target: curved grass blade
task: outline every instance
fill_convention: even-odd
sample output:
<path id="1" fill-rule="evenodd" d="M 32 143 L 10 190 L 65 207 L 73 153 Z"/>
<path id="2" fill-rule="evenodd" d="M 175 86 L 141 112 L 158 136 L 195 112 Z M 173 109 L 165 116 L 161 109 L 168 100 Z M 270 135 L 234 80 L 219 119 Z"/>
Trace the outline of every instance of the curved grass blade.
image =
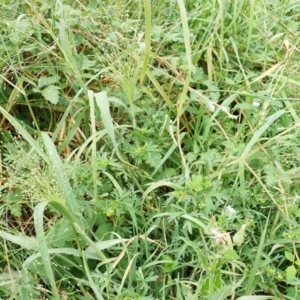
<path id="1" fill-rule="evenodd" d="M 20 135 L 29 143 L 33 150 L 37 152 L 46 163 L 49 163 L 49 159 L 42 148 L 38 143 L 22 125 L 12 116 L 8 113 L 0 106 L 0 111 L 3 115 L 13 126 Z"/>
<path id="2" fill-rule="evenodd" d="M 90 271 L 89 267 L 86 260 L 84 256 L 84 254 L 82 254 L 83 256 L 84 267 L 86 276 L 87 276 L 90 286 L 93 291 L 95 295 L 97 300 L 104 300 L 104 299 L 100 293 L 98 289 L 99 289 L 96 285 L 92 277 L 92 275 Z"/>
<path id="3" fill-rule="evenodd" d="M 263 133 L 268 129 L 270 125 L 278 119 L 284 112 L 284 110 L 280 110 L 275 113 L 267 118 L 265 123 L 257 130 L 247 145 L 241 155 L 241 157 L 246 157 L 247 155 L 250 151 L 252 147 L 258 140 Z M 239 168 L 240 184 L 243 191 L 245 187 L 244 170 L 245 160 L 241 160 L 239 163 Z"/>
<path id="4" fill-rule="evenodd" d="M 163 186 L 167 186 L 176 189 L 183 189 L 183 187 L 174 183 L 164 180 L 160 180 L 162 181 L 155 182 L 151 184 L 150 185 L 147 189 L 143 194 L 143 199 L 145 200 L 149 193 L 158 188 Z"/>

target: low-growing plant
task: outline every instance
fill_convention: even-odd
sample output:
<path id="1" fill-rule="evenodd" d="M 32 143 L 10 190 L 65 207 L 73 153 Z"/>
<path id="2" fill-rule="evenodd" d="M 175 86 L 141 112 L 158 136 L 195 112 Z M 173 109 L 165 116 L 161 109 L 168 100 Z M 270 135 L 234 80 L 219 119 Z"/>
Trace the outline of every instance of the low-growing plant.
<path id="1" fill-rule="evenodd" d="M 299 177 L 297 136 L 299 132 L 298 99 L 298 1 L 154 1 L 60 1 L 26 1 L 22 3 L 1 2 L 0 60 L 1 164 L 1 215 L 0 298 L 7 299 L 193 299 L 223 300 L 299 299 L 299 260 L 298 251 L 299 225 L 298 185 Z"/>

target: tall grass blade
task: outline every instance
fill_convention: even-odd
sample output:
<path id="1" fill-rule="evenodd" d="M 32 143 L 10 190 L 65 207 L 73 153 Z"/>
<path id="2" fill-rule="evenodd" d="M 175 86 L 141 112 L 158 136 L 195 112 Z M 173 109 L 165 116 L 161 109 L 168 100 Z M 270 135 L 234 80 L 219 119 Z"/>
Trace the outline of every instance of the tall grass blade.
<path id="1" fill-rule="evenodd" d="M 88 89 L 88 94 L 90 113 L 91 131 L 92 143 L 91 147 L 92 151 L 92 159 L 96 159 L 96 149 L 97 151 L 96 144 L 96 130 L 95 113 L 94 96 L 93 91 L 89 90 Z M 92 172 L 93 180 L 94 194 L 94 198 L 97 202 L 98 198 L 97 177 L 97 172 L 95 168 L 93 168 Z"/>
<path id="2" fill-rule="evenodd" d="M 247 55 L 249 49 L 252 37 L 252 32 L 254 24 L 254 16 L 255 0 L 250 0 L 249 3 L 248 7 L 250 11 L 249 19 L 248 24 L 248 32 L 247 47 L 245 52 L 246 52 Z"/>
<path id="3" fill-rule="evenodd" d="M 73 213 L 70 212 L 66 207 L 66 206 L 56 201 L 49 201 L 49 205 L 50 205 L 59 212 L 70 221 L 73 226 L 75 230 L 90 246 L 93 250 L 97 253 L 98 257 L 104 261 L 108 260 L 107 259 L 103 253 L 101 252 L 97 246 L 85 232 L 80 223 L 81 223 L 81 219 L 79 219 L 79 223 L 77 217 L 75 218 Z"/>
<path id="4" fill-rule="evenodd" d="M 264 229 L 260 238 L 260 242 L 258 247 L 254 263 L 252 266 L 250 274 L 246 283 L 245 290 L 245 294 L 247 295 L 251 295 L 256 286 L 254 282 L 255 282 L 255 278 L 256 274 L 258 271 L 260 266 L 263 250 L 265 243 L 265 239 L 268 227 L 269 219 L 269 215 L 267 220 L 265 224 L 264 222 Z"/>
<path id="5" fill-rule="evenodd" d="M 70 184 L 65 170 L 61 160 L 51 139 L 46 133 L 42 133 L 42 137 L 44 141 L 45 147 L 48 152 L 52 167 L 53 167 L 55 174 L 61 190 L 64 196 L 65 201 L 68 208 L 70 212 L 76 216 L 76 219 L 80 227 L 83 229 L 84 225 L 82 220 L 82 216 L 78 207 L 76 198 L 73 192 Z"/>
<path id="6" fill-rule="evenodd" d="M 151 1 L 149 0 L 144 0 L 145 23 L 145 51 L 143 64 L 140 77 L 140 83 L 142 84 L 145 77 L 149 62 L 150 62 L 151 44 Z"/>
<path id="7" fill-rule="evenodd" d="M 191 79 L 192 67 L 192 60 L 190 40 L 190 34 L 189 30 L 187 14 L 184 1 L 182 0 L 177 0 L 177 1 L 180 11 L 181 22 L 182 24 L 184 41 L 186 54 L 187 64 L 187 71 L 183 89 L 180 98 L 178 105 L 178 113 L 177 118 L 179 118 L 183 112 L 182 110 L 184 103 L 185 103 L 187 94 Z"/>
<path id="8" fill-rule="evenodd" d="M 36 232 L 39 249 L 45 270 L 47 276 L 50 283 L 54 299 L 59 300 L 60 298 L 56 284 L 56 283 L 51 265 L 50 254 L 49 256 L 48 248 L 45 235 L 44 233 L 44 229 L 43 220 L 45 207 L 47 206 L 48 202 L 49 201 L 43 201 L 38 204 L 35 208 L 34 213 L 34 221 Z"/>
<path id="9" fill-rule="evenodd" d="M 94 281 L 91 273 L 87 262 L 84 255 L 85 254 L 81 254 L 83 255 L 83 261 L 84 265 L 85 273 L 87 277 L 89 284 L 93 291 L 95 295 L 97 300 L 104 300 L 104 299 L 100 293 L 99 291 L 99 287 L 97 286 L 96 285 Z"/>
<path id="10" fill-rule="evenodd" d="M 101 114 L 102 121 L 105 128 L 109 137 L 114 145 L 115 149 L 117 149 L 117 145 L 115 135 L 113 121 L 110 111 L 109 105 L 109 101 L 107 95 L 105 91 L 102 92 L 94 94 L 96 101 L 97 104 L 100 110 Z"/>

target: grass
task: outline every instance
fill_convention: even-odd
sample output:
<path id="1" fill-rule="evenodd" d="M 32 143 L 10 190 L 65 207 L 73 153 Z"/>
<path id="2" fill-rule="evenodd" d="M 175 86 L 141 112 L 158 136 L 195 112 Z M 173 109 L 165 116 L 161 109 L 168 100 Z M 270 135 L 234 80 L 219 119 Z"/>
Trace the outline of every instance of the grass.
<path id="1" fill-rule="evenodd" d="M 299 154 L 299 48 L 299 4 L 297 0 L 217 1 L 79 1 L 28 1 L 12 3 L 1 0 L 0 87 L 1 160 L 0 294 L 1 299 L 189 299 L 223 300 L 300 299 L 299 276 Z"/>

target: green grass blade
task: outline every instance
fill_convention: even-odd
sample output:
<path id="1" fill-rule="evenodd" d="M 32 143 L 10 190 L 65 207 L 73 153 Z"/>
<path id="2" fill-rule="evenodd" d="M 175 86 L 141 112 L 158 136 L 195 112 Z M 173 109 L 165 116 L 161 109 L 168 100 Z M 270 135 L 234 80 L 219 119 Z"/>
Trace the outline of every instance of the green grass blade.
<path id="1" fill-rule="evenodd" d="M 250 151 L 252 147 L 258 140 L 263 133 L 268 129 L 270 125 L 278 119 L 284 112 L 284 110 L 279 110 L 272 115 L 267 118 L 265 123 L 257 130 L 247 145 L 241 155 L 241 157 L 245 157 Z M 242 189 L 243 191 L 245 187 L 244 170 L 244 165 L 245 161 L 241 160 L 239 164 L 239 170 L 240 182 Z"/>
<path id="2" fill-rule="evenodd" d="M 170 105 L 171 107 L 172 103 L 168 95 L 167 95 L 162 87 L 155 77 L 151 72 L 150 70 L 147 70 L 147 75 L 150 80 L 155 87 L 157 92 L 159 93 L 169 107 Z"/>
<path id="3" fill-rule="evenodd" d="M 245 289 L 245 294 L 247 295 L 251 295 L 253 291 L 254 291 L 256 286 L 255 283 L 255 277 L 260 267 L 261 259 L 265 243 L 265 239 L 268 227 L 269 219 L 269 215 L 265 224 L 264 222 L 264 229 L 260 238 L 260 242 L 258 247 L 254 263 L 252 266 L 251 271 L 246 284 Z"/>
<path id="4" fill-rule="evenodd" d="M 151 46 L 151 1 L 149 0 L 144 0 L 145 23 L 145 52 L 143 64 L 140 77 L 140 83 L 142 84 L 145 77 L 148 66 L 150 60 Z"/>
<path id="5" fill-rule="evenodd" d="M 44 232 L 44 228 L 43 219 L 45 207 L 47 206 L 48 202 L 49 201 L 43 201 L 45 202 L 41 202 L 35 207 L 34 214 L 34 221 L 36 232 L 39 249 L 45 270 L 47 276 L 50 283 L 54 298 L 54 299 L 58 300 L 60 299 L 53 272 L 51 265 L 50 254 L 49 256 L 48 248 L 45 235 Z"/>
<path id="6" fill-rule="evenodd" d="M 86 88 L 89 84 L 103 73 L 107 72 L 110 68 L 108 67 L 106 68 L 104 68 L 98 72 L 86 82 L 84 87 L 81 87 L 72 100 L 69 105 L 65 110 L 63 115 L 60 120 L 56 125 L 56 128 L 54 132 L 53 131 L 52 140 L 54 141 L 56 140 L 68 116 L 71 112 L 74 105 L 78 100 L 80 96 L 80 95 L 86 91 Z"/>
<path id="7" fill-rule="evenodd" d="M 98 257 L 105 261 L 107 260 L 104 254 L 99 250 L 97 246 L 90 238 L 85 232 L 81 225 L 82 220 L 76 217 L 74 217 L 74 213 L 69 211 L 63 204 L 56 201 L 49 201 L 49 205 L 50 205 L 59 212 L 70 221 L 73 226 L 75 230 L 90 246 L 93 250 L 97 253 Z"/>
<path id="8" fill-rule="evenodd" d="M 81 112 L 76 118 L 75 122 L 72 126 L 68 132 L 67 136 L 64 139 L 62 143 L 59 147 L 58 152 L 62 152 L 70 143 L 72 140 L 78 129 L 81 124 L 82 120 L 84 116 L 84 112 Z"/>
<path id="9" fill-rule="evenodd" d="M 177 147 L 177 145 L 176 144 L 172 144 L 172 145 L 158 164 L 155 169 L 150 176 L 152 177 L 156 174 L 158 170 L 160 170 L 162 166 L 165 162 L 171 155 L 175 150 Z"/>
<path id="10" fill-rule="evenodd" d="M 93 91 L 89 90 L 88 89 L 88 94 L 90 113 L 91 131 L 92 143 L 91 147 L 92 151 L 92 161 L 94 158 L 95 160 L 97 155 L 96 150 L 97 150 L 96 145 L 96 134 L 95 109 L 94 95 Z M 94 194 L 94 198 L 97 202 L 98 198 L 98 193 L 97 180 L 98 182 L 97 175 L 98 177 L 97 171 L 94 167 L 92 170 L 93 182 Z"/>
<path id="11" fill-rule="evenodd" d="M 117 145 L 115 137 L 113 121 L 110 111 L 109 105 L 109 101 L 107 95 L 105 91 L 102 92 L 94 94 L 96 101 L 97 104 L 100 110 L 101 114 L 102 121 L 105 128 L 109 137 L 114 145 L 115 149 L 117 149 Z"/>
<path id="12" fill-rule="evenodd" d="M 20 246 L 21 248 L 28 249 L 37 249 L 38 245 L 38 242 L 32 237 L 17 235 L 12 234 L 1 230 L 0 233 L 0 237 L 15 244 Z"/>
<path id="13" fill-rule="evenodd" d="M 185 103 L 187 94 L 191 79 L 192 67 L 192 57 L 191 52 L 190 37 L 190 33 L 188 23 L 187 14 L 184 1 L 182 0 L 177 0 L 178 5 L 179 5 L 181 21 L 182 24 L 184 41 L 186 54 L 187 64 L 187 71 L 183 89 L 180 98 L 178 105 L 178 113 L 177 117 L 179 118 L 183 112 L 182 110 L 184 103 Z"/>
<path id="14" fill-rule="evenodd" d="M 36 151 L 41 157 L 45 162 L 49 163 L 49 159 L 47 155 L 45 153 L 42 148 L 38 143 L 22 125 L 13 117 L 8 113 L 0 106 L 0 111 L 3 115 L 13 126 L 20 135 L 27 141 L 34 151 Z"/>
<path id="15" fill-rule="evenodd" d="M 248 22 L 248 32 L 247 47 L 245 52 L 246 52 L 247 55 L 249 49 L 252 37 L 252 32 L 254 24 L 254 16 L 255 0 L 250 0 L 250 2 L 248 6 L 250 11 L 250 14 Z"/>
<path id="16" fill-rule="evenodd" d="M 52 166 L 64 197 L 67 206 L 70 212 L 75 215 L 78 223 L 81 228 L 84 228 L 82 217 L 80 211 L 78 207 L 76 198 L 73 192 L 61 160 L 51 139 L 46 133 L 42 133 L 42 137 L 44 141 L 45 147 L 48 152 Z"/>
<path id="17" fill-rule="evenodd" d="M 97 287 L 93 279 L 92 275 L 90 271 L 90 269 L 84 256 L 84 254 L 82 254 L 83 256 L 83 261 L 84 265 L 85 273 L 89 282 L 90 286 L 93 291 L 95 295 L 97 300 L 104 300 L 104 299 L 100 293 L 99 291 L 99 287 Z"/>

